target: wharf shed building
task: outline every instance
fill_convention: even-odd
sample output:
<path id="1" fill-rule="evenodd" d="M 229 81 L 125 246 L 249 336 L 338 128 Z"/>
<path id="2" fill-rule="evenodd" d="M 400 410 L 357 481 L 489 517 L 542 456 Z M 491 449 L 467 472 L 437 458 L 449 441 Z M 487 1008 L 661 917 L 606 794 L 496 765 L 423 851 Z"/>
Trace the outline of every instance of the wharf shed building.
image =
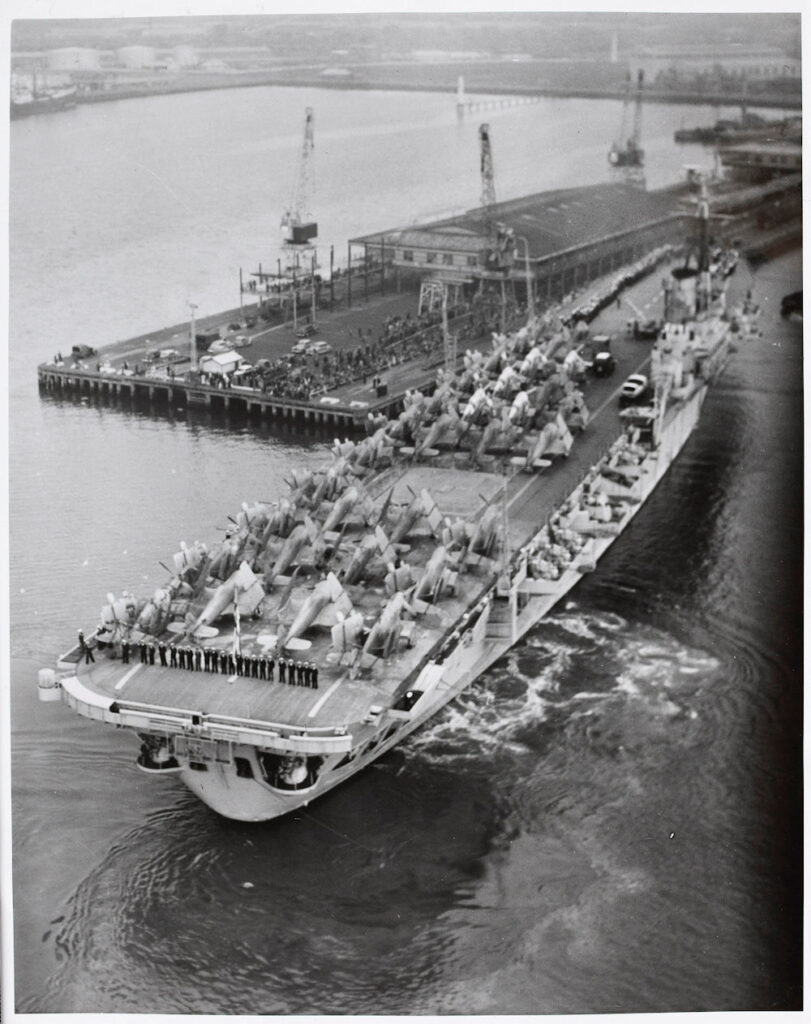
<path id="1" fill-rule="evenodd" d="M 476 209 L 441 220 L 354 238 L 349 241 L 349 261 L 357 267 L 356 247 L 363 247 L 362 261 L 395 267 L 399 281 L 435 281 L 456 287 L 468 297 L 481 283 L 500 279 L 512 282 L 517 295 L 526 295 L 527 270 L 531 276 L 536 302 L 552 302 L 631 262 L 661 244 L 683 241 L 685 209 L 674 192 L 649 192 L 625 184 L 604 184 L 545 192 Z M 513 230 L 517 243 L 514 257 L 499 271 L 492 270 L 493 224 Z"/>

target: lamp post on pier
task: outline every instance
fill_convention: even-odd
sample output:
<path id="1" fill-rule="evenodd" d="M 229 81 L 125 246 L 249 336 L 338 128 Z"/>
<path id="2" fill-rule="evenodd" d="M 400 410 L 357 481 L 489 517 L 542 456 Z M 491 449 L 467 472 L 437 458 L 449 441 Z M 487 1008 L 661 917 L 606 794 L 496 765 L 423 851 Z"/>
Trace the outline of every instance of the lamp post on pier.
<path id="1" fill-rule="evenodd" d="M 535 315 L 534 300 L 534 292 L 531 272 L 530 268 L 529 245 L 526 236 L 518 236 L 518 241 L 523 242 L 524 252 L 525 272 L 526 280 L 527 298 L 528 320 L 533 320 Z"/>
<path id="2" fill-rule="evenodd" d="M 198 307 L 196 303 L 188 302 L 191 313 L 190 328 L 190 354 L 191 370 L 195 372 L 198 368 L 195 317 L 195 312 Z"/>

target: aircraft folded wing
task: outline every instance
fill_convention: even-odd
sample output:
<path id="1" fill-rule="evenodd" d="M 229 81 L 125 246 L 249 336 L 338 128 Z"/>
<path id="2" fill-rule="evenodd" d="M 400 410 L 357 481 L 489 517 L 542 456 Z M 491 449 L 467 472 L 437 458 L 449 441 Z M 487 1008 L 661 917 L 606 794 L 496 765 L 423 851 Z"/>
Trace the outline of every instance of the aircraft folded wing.
<path id="1" fill-rule="evenodd" d="M 424 513 L 428 521 L 433 534 L 441 541 L 442 535 L 442 531 L 445 525 L 445 519 L 438 507 L 433 497 L 427 489 L 422 489 L 421 494 L 424 509 Z"/>
<path id="2" fill-rule="evenodd" d="M 265 596 L 265 591 L 259 579 L 251 569 L 247 562 L 243 561 L 240 565 L 233 577 L 238 598 L 238 605 L 240 614 L 247 615 L 252 615 L 260 605 Z"/>

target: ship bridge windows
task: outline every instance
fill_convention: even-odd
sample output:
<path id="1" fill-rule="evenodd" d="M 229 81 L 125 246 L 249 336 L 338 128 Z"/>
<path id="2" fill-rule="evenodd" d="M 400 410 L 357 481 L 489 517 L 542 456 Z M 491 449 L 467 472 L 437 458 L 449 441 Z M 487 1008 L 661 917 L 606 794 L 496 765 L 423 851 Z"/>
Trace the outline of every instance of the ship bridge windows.
<path id="1" fill-rule="evenodd" d="M 234 757 L 234 763 L 237 776 L 241 778 L 253 779 L 254 775 L 251 763 L 247 758 L 241 757 Z"/>

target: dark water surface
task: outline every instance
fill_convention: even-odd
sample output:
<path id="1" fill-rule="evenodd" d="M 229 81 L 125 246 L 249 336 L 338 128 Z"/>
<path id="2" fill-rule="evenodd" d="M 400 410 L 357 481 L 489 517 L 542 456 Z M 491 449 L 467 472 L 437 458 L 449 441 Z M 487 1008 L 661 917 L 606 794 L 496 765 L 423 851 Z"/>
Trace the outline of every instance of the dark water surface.
<path id="1" fill-rule="evenodd" d="M 778 318 L 780 296 L 801 286 L 800 255 L 789 253 L 755 273 L 764 335 L 742 350 L 707 402 L 701 426 L 641 514 L 569 601 L 428 726 L 364 773 L 302 812 L 264 826 L 222 821 L 172 780 L 146 778 L 134 767 L 135 740 L 36 701 L 36 672 L 94 620 L 108 590 L 152 591 L 179 539 L 212 541 L 241 500 L 278 497 L 288 468 L 319 458 L 316 439 L 182 411 L 168 417 L 37 395 L 34 365 L 79 340 L 97 344 L 183 319 L 187 298 L 209 311 L 236 303 L 236 267 L 275 257 L 276 220 L 290 190 L 304 103 L 316 105 L 319 219 L 327 242 L 477 203 L 476 121 L 458 127 L 447 96 L 248 89 L 105 105 L 11 126 L 11 689 L 16 1006 L 22 1012 L 417 1013 L 520 1013 L 799 1008 L 801 930 L 801 732 L 802 328 Z M 601 180 L 620 104 L 553 101 L 492 114 L 497 182 L 502 196 Z M 654 185 L 677 176 L 679 162 L 696 160 L 669 142 L 685 108 L 646 109 Z M 691 110 L 698 124 L 716 114 Z M 752 280 L 741 267 L 736 288 Z"/>

